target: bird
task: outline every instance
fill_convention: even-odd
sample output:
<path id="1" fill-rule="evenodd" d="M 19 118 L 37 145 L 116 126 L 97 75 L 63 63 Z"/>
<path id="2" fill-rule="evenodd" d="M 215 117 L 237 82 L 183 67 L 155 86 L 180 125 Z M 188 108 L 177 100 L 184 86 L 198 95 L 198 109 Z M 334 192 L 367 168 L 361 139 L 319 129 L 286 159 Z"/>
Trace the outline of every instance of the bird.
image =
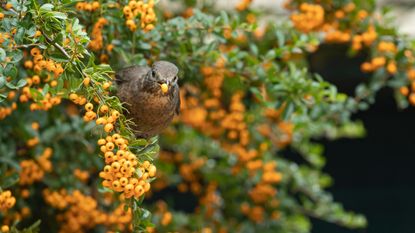
<path id="1" fill-rule="evenodd" d="M 126 117 L 130 119 L 134 123 L 131 127 L 136 137 L 148 139 L 160 134 L 171 122 L 175 116 L 179 115 L 180 107 L 180 98 L 178 80 L 179 69 L 173 63 L 166 61 L 155 61 L 151 67 L 146 66 L 135 65 L 124 68 L 116 72 L 115 79 L 117 86 L 117 97 L 124 103 L 127 110 Z"/>

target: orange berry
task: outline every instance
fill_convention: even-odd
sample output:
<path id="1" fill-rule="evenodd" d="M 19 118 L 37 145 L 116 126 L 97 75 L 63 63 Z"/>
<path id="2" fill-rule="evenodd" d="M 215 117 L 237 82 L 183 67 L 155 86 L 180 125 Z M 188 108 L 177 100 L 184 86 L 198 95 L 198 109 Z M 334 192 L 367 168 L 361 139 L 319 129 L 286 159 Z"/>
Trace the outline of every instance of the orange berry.
<path id="1" fill-rule="evenodd" d="M 105 187 L 109 187 L 107 188 L 111 187 L 111 184 L 109 180 L 104 180 L 102 183 L 102 185 Z"/>
<path id="2" fill-rule="evenodd" d="M 101 117 L 97 119 L 96 122 L 97 125 L 103 125 L 107 123 L 106 119 L 102 117 Z"/>
<path id="3" fill-rule="evenodd" d="M 164 83 L 162 84 L 161 84 L 160 88 L 161 86 L 161 89 L 162 93 L 165 94 L 168 92 L 168 85 Z"/>
<path id="4" fill-rule="evenodd" d="M 154 25 L 152 24 L 148 24 L 145 28 L 146 31 L 150 31 L 150 30 L 154 29 Z"/>
<path id="5" fill-rule="evenodd" d="M 131 8 L 128 6 L 124 6 L 123 11 L 124 14 L 131 14 Z"/>
<path id="6" fill-rule="evenodd" d="M 85 116 L 89 119 L 87 120 L 92 120 L 96 118 L 96 113 L 92 111 L 89 111 L 85 113 Z"/>
<path id="7" fill-rule="evenodd" d="M 106 142 L 106 146 L 107 150 L 111 150 L 110 151 L 114 149 L 114 144 L 112 142 L 108 142 L 107 144 Z"/>
<path id="8" fill-rule="evenodd" d="M 55 80 L 52 80 L 50 83 L 51 88 L 52 87 L 56 87 L 58 84 L 59 83 Z"/>
<path id="9" fill-rule="evenodd" d="M 415 93 L 411 93 L 409 96 L 409 102 L 412 104 L 410 105 L 415 105 Z"/>
<path id="10" fill-rule="evenodd" d="M 40 126 L 38 122 L 32 122 L 31 127 L 32 129 L 37 131 L 38 130 Z"/>
<path id="11" fill-rule="evenodd" d="M 407 75 L 409 80 L 415 80 L 415 69 L 411 69 L 407 71 Z"/>
<path id="12" fill-rule="evenodd" d="M 111 52 L 113 50 L 114 46 L 113 44 L 108 44 L 106 48 L 108 52 Z"/>
<path id="13" fill-rule="evenodd" d="M 9 226 L 5 225 L 4 224 L 1 228 L 1 232 L 4 233 L 5 233 L 9 232 L 10 228 L 9 230 Z"/>
<path id="14" fill-rule="evenodd" d="M 107 123 L 106 125 L 105 123 L 104 130 L 107 132 L 111 132 L 114 128 L 113 124 L 111 123 Z"/>
<path id="15" fill-rule="evenodd" d="M 151 164 L 148 169 L 148 173 L 150 177 L 154 177 L 156 174 L 156 167 L 152 164 Z"/>
<path id="16" fill-rule="evenodd" d="M 120 114 L 117 110 L 113 110 L 111 113 L 111 116 L 116 119 L 120 116 Z"/>
<path id="17" fill-rule="evenodd" d="M 115 141 L 116 145 L 120 147 L 120 146 L 124 145 L 124 139 L 120 138 Z"/>
<path id="18" fill-rule="evenodd" d="M 107 123 L 114 123 L 116 119 L 114 117 L 110 116 L 108 117 L 107 118 Z"/>
<path id="19" fill-rule="evenodd" d="M 84 9 L 84 7 L 85 3 L 83 2 L 78 2 L 75 7 L 78 11 L 80 11 Z"/>
<path id="20" fill-rule="evenodd" d="M 407 96 L 408 96 L 409 92 L 409 88 L 405 86 L 404 86 L 399 89 L 399 90 L 402 95 Z"/>
<path id="21" fill-rule="evenodd" d="M 30 191 L 27 189 L 23 189 L 21 192 L 21 196 L 24 198 L 28 198 L 30 195 Z"/>
<path id="22" fill-rule="evenodd" d="M 134 187 L 132 184 L 127 184 L 126 186 L 125 184 L 124 191 L 127 193 L 129 193 L 133 191 Z"/>
<path id="23" fill-rule="evenodd" d="M 93 3 L 92 1 L 92 9 L 93 11 L 97 10 L 100 6 L 100 3 L 98 1 L 94 1 Z"/>
<path id="24" fill-rule="evenodd" d="M 142 195 L 143 193 L 144 195 L 144 190 L 142 186 L 141 185 L 137 185 L 134 190 L 134 194 L 138 197 Z"/>
<path id="25" fill-rule="evenodd" d="M 126 21 L 126 25 L 129 27 L 134 26 L 132 25 L 136 25 L 135 24 L 134 20 L 130 19 Z"/>
<path id="26" fill-rule="evenodd" d="M 107 151 L 109 152 L 106 152 L 104 156 L 105 158 L 105 162 L 108 163 L 112 162 L 113 161 L 114 153 L 111 151 Z"/>
<path id="27" fill-rule="evenodd" d="M 148 169 L 150 165 L 151 165 L 149 161 L 145 161 L 142 163 L 142 167 L 145 167 L 143 168 Z"/>
<path id="28" fill-rule="evenodd" d="M 92 5 L 88 3 L 85 3 L 84 8 L 85 11 L 92 11 Z"/>
<path id="29" fill-rule="evenodd" d="M 117 189 L 121 187 L 121 186 L 119 181 L 115 181 L 112 183 L 112 187 L 115 189 Z"/>
<path id="30" fill-rule="evenodd" d="M 161 221 L 161 225 L 163 225 L 164 226 L 169 224 L 172 220 L 172 214 L 169 212 L 167 212 L 163 214 Z"/>
<path id="31" fill-rule="evenodd" d="M 356 6 L 355 5 L 352 1 L 351 3 L 348 3 L 348 4 L 344 6 L 344 10 L 347 12 L 350 12 L 354 10 Z"/>
<path id="32" fill-rule="evenodd" d="M 363 64 L 362 62 L 361 69 L 363 72 L 369 72 L 373 71 L 373 67 L 371 63 L 367 62 L 364 62 Z"/>
<path id="33" fill-rule="evenodd" d="M 32 82 L 35 84 L 39 84 L 40 82 L 40 77 L 38 75 L 34 75 L 32 78 Z"/>
<path id="34" fill-rule="evenodd" d="M 78 99 L 78 95 L 74 93 L 72 93 L 69 95 L 69 99 L 72 101 L 76 101 Z"/>
<path id="35" fill-rule="evenodd" d="M 144 191 L 147 192 L 149 191 L 151 186 L 150 183 L 145 183 L 144 186 Z"/>
<path id="36" fill-rule="evenodd" d="M 78 99 L 78 103 L 79 105 L 83 105 L 87 103 L 87 99 L 84 97 L 79 97 Z"/>
<path id="37" fill-rule="evenodd" d="M 106 113 L 109 111 L 109 107 L 106 105 L 102 105 L 100 108 L 100 112 L 105 114 Z"/>
<path id="38" fill-rule="evenodd" d="M 392 61 L 393 62 L 388 63 L 387 67 L 387 71 L 391 74 L 395 74 L 397 71 L 397 67 L 396 63 Z"/>
<path id="39" fill-rule="evenodd" d="M 105 82 L 102 87 L 103 87 L 104 90 L 106 90 L 111 86 L 110 82 Z"/>
<path id="40" fill-rule="evenodd" d="M 111 166 L 113 170 L 113 171 L 118 172 L 120 168 L 120 164 L 117 162 L 113 162 L 111 165 Z"/>
<path id="41" fill-rule="evenodd" d="M 84 78 L 83 83 L 85 86 L 89 86 L 90 82 L 90 78 L 89 77 L 85 77 L 87 78 Z"/>
<path id="42" fill-rule="evenodd" d="M 14 6 L 10 3 L 7 3 L 5 6 L 5 9 L 9 10 Z"/>
<path id="43" fill-rule="evenodd" d="M 130 161 L 125 161 L 123 165 L 123 167 L 128 168 L 130 168 L 132 166 Z"/>
<path id="44" fill-rule="evenodd" d="M 106 165 L 103 170 L 104 170 L 105 173 L 109 173 L 112 172 L 112 167 L 108 165 Z"/>
<path id="45" fill-rule="evenodd" d="M 40 55 L 40 51 L 39 48 L 35 47 L 33 48 L 32 48 L 30 52 L 33 57 L 38 56 L 36 55 Z"/>
<path id="46" fill-rule="evenodd" d="M 30 60 L 24 62 L 24 67 L 28 69 L 31 69 L 33 66 L 33 62 Z"/>
<path id="47" fill-rule="evenodd" d="M 335 12 L 335 17 L 339 19 L 341 19 L 345 17 L 345 13 L 343 11 L 339 10 Z"/>
<path id="48" fill-rule="evenodd" d="M 87 103 L 85 106 L 85 110 L 88 111 L 92 111 L 93 109 L 93 104 L 91 103 Z"/>
<path id="49" fill-rule="evenodd" d="M 16 199 L 13 197 L 9 197 L 6 202 L 7 209 L 8 208 L 12 208 L 16 202 Z"/>
<path id="50" fill-rule="evenodd" d="M 37 38 L 41 36 L 42 35 L 41 31 L 38 31 L 38 29 L 35 33 L 34 38 Z"/>
<path id="51" fill-rule="evenodd" d="M 122 187 L 123 186 L 124 186 L 128 184 L 128 179 L 124 177 L 122 177 L 119 181 Z"/>
<path id="52" fill-rule="evenodd" d="M 372 64 L 375 68 L 376 66 L 376 68 L 381 67 L 385 65 L 386 61 L 385 57 L 375 57 L 374 59 L 373 57 Z"/>

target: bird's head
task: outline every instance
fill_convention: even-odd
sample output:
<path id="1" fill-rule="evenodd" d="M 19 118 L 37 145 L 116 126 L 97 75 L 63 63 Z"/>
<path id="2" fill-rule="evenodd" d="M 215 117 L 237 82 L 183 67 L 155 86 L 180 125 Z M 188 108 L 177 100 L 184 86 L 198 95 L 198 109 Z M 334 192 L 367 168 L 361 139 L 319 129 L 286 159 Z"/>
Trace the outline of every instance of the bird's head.
<path id="1" fill-rule="evenodd" d="M 173 64 L 169 62 L 165 61 L 158 61 L 154 63 L 153 64 L 150 70 L 147 75 L 147 79 L 152 82 L 157 83 L 160 87 L 163 93 L 165 94 L 169 92 L 170 88 L 175 86 L 177 85 L 178 77 L 178 68 Z"/>

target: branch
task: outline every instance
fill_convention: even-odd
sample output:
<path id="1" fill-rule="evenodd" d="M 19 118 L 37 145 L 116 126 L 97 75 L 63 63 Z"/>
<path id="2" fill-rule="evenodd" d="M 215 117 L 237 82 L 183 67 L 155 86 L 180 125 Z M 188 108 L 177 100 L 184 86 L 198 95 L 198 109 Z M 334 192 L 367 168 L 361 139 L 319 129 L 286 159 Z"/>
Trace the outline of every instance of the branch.
<path id="1" fill-rule="evenodd" d="M 62 46 L 61 47 L 58 43 L 54 42 L 53 41 L 51 38 L 42 31 L 41 32 L 43 36 L 44 36 L 48 43 L 52 44 L 52 45 L 56 48 L 70 60 L 71 58 L 71 57 Z"/>
<path id="2" fill-rule="evenodd" d="M 354 228 L 356 227 L 352 227 L 346 223 L 338 219 L 333 218 L 333 219 L 326 218 L 326 217 L 315 213 L 310 210 L 308 210 L 302 207 L 298 207 L 297 209 L 300 213 L 308 216 L 315 219 L 326 221 L 333 224 L 350 229 L 350 228 Z"/>

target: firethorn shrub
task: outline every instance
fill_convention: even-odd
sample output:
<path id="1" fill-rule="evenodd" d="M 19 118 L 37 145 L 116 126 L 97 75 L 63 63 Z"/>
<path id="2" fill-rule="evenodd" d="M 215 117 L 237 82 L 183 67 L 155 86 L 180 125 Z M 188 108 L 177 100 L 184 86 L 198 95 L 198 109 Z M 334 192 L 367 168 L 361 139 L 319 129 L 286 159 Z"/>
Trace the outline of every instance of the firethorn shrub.
<path id="1" fill-rule="evenodd" d="M 377 14 L 375 18 L 373 1 L 353 0 L 314 1 L 297 0 L 285 1 L 288 17 L 282 17 L 273 12 L 253 9 L 250 0 L 240 0 L 232 10 L 221 11 L 211 5 L 216 1 L 188 1 L 160 2 L 151 0 L 91 1 L 8 0 L 0 5 L 0 232 L 7 232 L 196 232 L 278 232 L 305 233 L 311 231 L 311 217 L 352 228 L 362 228 L 367 224 L 364 216 L 344 210 L 325 189 L 331 184 L 331 177 L 321 171 L 325 162 L 323 146 L 312 139 L 323 137 L 330 139 L 363 136 L 364 129 L 361 123 L 351 120 L 351 114 L 370 107 L 378 90 L 386 86 L 395 89 L 398 104 L 402 108 L 415 104 L 415 61 L 413 43 L 397 33 L 393 24 Z M 149 139 L 136 138 L 130 128 L 133 123 L 126 116 L 125 106 L 115 95 L 114 71 L 131 64 L 148 65 L 158 60 L 169 60 L 180 68 L 180 81 L 181 114 L 161 136 Z M 322 43 L 347 45 L 350 57 L 363 52 L 369 54 L 359 68 L 371 78 L 362 81 L 352 96 L 338 92 L 335 86 L 308 71 L 307 55 L 317 50 Z M 299 153 L 305 162 L 299 163 L 285 155 L 287 149 Z"/>

